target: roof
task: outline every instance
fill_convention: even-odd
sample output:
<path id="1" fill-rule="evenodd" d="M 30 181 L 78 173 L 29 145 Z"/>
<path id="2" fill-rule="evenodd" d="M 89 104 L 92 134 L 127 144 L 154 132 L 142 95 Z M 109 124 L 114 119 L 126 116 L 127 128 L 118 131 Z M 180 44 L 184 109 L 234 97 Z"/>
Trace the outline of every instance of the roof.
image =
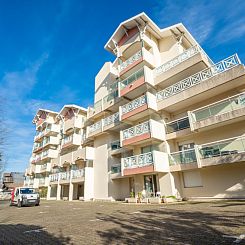
<path id="1" fill-rule="evenodd" d="M 185 27 L 182 23 L 180 23 L 167 27 L 168 28 L 161 29 L 143 12 L 131 18 L 126 20 L 119 25 L 108 41 L 105 45 L 104 48 L 109 51 L 113 53 L 113 48 L 114 50 L 115 46 L 114 42 L 118 43 L 125 34 L 127 30 L 131 29 L 137 26 L 141 26 L 142 27 L 146 26 L 146 30 L 152 33 L 156 38 L 160 39 L 169 36 L 173 35 L 173 32 L 177 34 L 179 34 L 184 33 L 184 37 L 194 46 L 194 45 L 198 44 L 196 40 L 194 38 Z"/>
<path id="2" fill-rule="evenodd" d="M 73 109 L 77 109 L 84 112 L 85 113 L 87 113 L 87 109 L 73 104 L 69 104 L 71 105 L 64 105 L 60 112 L 59 111 L 58 115 L 63 115 L 68 111 L 66 110 Z"/>
<path id="3" fill-rule="evenodd" d="M 34 117 L 32 122 L 34 123 L 38 120 L 40 115 L 44 112 L 56 115 L 58 115 L 58 112 L 53 111 L 46 109 L 40 109 L 42 108 L 38 109 L 38 110 L 35 116 Z"/>

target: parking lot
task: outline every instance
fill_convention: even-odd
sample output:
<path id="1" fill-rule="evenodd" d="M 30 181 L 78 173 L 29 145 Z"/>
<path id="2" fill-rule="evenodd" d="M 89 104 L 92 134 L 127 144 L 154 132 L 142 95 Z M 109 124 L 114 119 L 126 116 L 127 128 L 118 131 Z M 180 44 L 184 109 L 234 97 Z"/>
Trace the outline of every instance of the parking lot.
<path id="1" fill-rule="evenodd" d="M 229 202 L 225 201 L 219 202 L 204 203 L 200 202 L 156 205 L 135 204 L 92 202 L 82 202 L 76 201 L 72 202 L 62 201 L 42 201 L 41 206 L 37 207 L 9 207 L 7 202 L 2 202 L 0 206 L 0 244 L 107 244 L 245 244 L 245 202 Z"/>

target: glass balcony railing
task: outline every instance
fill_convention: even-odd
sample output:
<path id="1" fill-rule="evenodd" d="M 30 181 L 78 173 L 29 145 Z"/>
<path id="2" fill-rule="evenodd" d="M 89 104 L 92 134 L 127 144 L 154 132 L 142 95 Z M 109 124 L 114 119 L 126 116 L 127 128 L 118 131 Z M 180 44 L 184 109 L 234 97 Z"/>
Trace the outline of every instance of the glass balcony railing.
<path id="1" fill-rule="evenodd" d="M 123 159 L 124 168 L 136 168 L 141 167 L 148 166 L 153 164 L 153 153 L 151 152 L 147 152 L 149 153 L 146 153 L 129 157 Z"/>
<path id="2" fill-rule="evenodd" d="M 208 118 L 212 116 L 216 116 L 219 115 L 239 109 L 244 108 L 245 108 L 245 93 L 241 93 L 241 94 L 230 97 L 226 99 L 212 104 L 201 108 L 191 112 L 193 122 L 200 121 Z"/>
<path id="3" fill-rule="evenodd" d="M 126 87 L 130 84 L 142 77 L 144 76 L 144 68 L 141 69 L 134 73 L 126 79 L 120 82 L 120 89 L 122 89 Z"/>
<path id="4" fill-rule="evenodd" d="M 103 119 L 104 123 L 104 126 L 108 126 L 115 123 L 119 122 L 119 112 L 116 113 L 110 116 Z"/>
<path id="5" fill-rule="evenodd" d="M 118 140 L 111 143 L 111 150 L 116 150 L 121 149 L 120 140 Z"/>
<path id="6" fill-rule="evenodd" d="M 240 153 L 245 152 L 245 137 L 237 137 L 239 138 L 234 138 L 222 140 L 223 141 L 215 142 L 211 143 L 200 146 L 199 145 L 199 149 L 200 155 L 202 159 L 214 157 L 229 155 L 236 154 Z"/>
<path id="7" fill-rule="evenodd" d="M 122 106 L 122 114 L 125 114 L 138 108 L 146 104 L 147 104 L 147 99 L 146 95 L 144 95 L 140 97 Z"/>
<path id="8" fill-rule="evenodd" d="M 121 173 L 121 165 L 113 165 L 115 166 L 111 166 L 111 174 Z"/>
<path id="9" fill-rule="evenodd" d="M 190 128 L 189 118 L 187 117 L 180 119 L 172 122 L 166 123 L 166 129 L 167 133 L 171 133 L 175 132 L 188 128 Z"/>
<path id="10" fill-rule="evenodd" d="M 123 140 L 129 139 L 134 137 L 137 136 L 141 135 L 145 133 L 149 133 L 150 131 L 150 125 L 149 121 L 142 123 L 133 127 L 129 128 L 125 130 L 123 130 Z"/>
<path id="11" fill-rule="evenodd" d="M 216 75 L 226 71 L 240 64 L 241 63 L 237 55 L 238 54 L 235 54 L 215 64 L 210 67 L 199 72 L 181 81 L 176 83 L 157 93 L 157 101 L 160 101 L 179 93 L 192 87 Z"/>
<path id="12" fill-rule="evenodd" d="M 189 150 L 185 150 L 177 152 L 172 153 L 169 155 L 169 159 L 170 165 L 188 164 L 197 162 L 197 158 L 196 156 L 195 149 L 187 149 Z"/>
<path id="13" fill-rule="evenodd" d="M 128 59 L 122 63 L 121 63 L 119 67 L 119 71 L 121 72 L 127 68 L 129 66 L 134 63 L 134 62 L 139 60 L 142 56 L 142 50 L 139 51 L 132 56 Z"/>
<path id="14" fill-rule="evenodd" d="M 110 93 L 106 96 L 103 98 L 103 103 L 107 103 L 117 98 L 118 98 L 119 95 L 118 90 L 116 90 Z"/>

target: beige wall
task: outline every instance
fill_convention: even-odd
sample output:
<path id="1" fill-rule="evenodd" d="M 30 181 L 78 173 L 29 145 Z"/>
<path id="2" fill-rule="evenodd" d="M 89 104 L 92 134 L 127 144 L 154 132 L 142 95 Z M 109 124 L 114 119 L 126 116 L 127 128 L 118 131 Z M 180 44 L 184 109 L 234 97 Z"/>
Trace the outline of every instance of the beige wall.
<path id="1" fill-rule="evenodd" d="M 181 179 L 181 183 L 183 191 L 183 196 L 190 198 L 206 197 L 215 198 L 245 198 L 245 162 L 239 163 L 234 163 L 217 166 L 214 166 L 200 169 L 200 172 L 203 186 L 201 187 L 184 188 L 182 177 Z"/>

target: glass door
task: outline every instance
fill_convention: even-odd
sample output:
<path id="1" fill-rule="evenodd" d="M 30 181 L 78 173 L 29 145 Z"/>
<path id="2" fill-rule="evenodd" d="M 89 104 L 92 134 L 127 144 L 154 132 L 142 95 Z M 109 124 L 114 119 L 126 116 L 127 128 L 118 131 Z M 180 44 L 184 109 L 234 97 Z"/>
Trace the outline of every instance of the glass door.
<path id="1" fill-rule="evenodd" d="M 147 197 L 151 197 L 156 195 L 157 190 L 156 175 L 147 175 L 145 176 L 144 177 L 144 183 L 146 194 Z"/>

